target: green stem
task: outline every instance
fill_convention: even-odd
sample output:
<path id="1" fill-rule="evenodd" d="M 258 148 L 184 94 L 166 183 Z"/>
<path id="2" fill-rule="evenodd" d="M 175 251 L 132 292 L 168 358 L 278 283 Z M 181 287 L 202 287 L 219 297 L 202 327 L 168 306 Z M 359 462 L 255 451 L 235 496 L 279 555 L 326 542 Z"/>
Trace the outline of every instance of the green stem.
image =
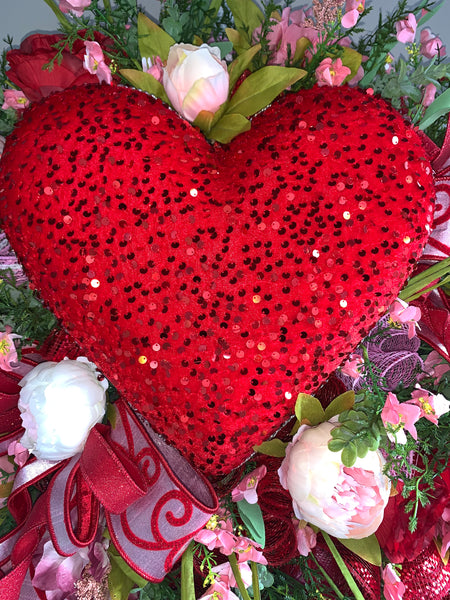
<path id="1" fill-rule="evenodd" d="M 400 293 L 399 296 L 404 301 L 408 302 L 418 297 L 424 293 L 441 286 L 447 282 L 450 274 L 450 257 L 437 263 L 411 279 L 410 280 Z M 431 283 L 439 278 L 440 281 L 432 287 L 428 287 Z"/>
<path id="2" fill-rule="evenodd" d="M 348 585 L 356 600 L 364 600 L 364 598 L 349 570 L 342 558 L 333 542 L 330 537 L 325 531 L 321 531 L 323 537 L 325 541 L 341 571 Z"/>
<path id="3" fill-rule="evenodd" d="M 336 595 L 338 599 L 339 600 L 343 600 L 344 596 L 340 591 L 329 575 L 328 575 L 324 569 L 319 563 L 312 552 L 311 551 L 311 556 L 313 560 L 321 572 L 323 576 Z"/>
<path id="4" fill-rule="evenodd" d="M 68 20 L 62 11 L 56 6 L 52 0 L 44 0 L 44 1 L 51 9 L 58 19 L 61 24 L 61 25 L 66 32 L 69 32 L 71 28 Z"/>
<path id="5" fill-rule="evenodd" d="M 233 552 L 228 558 L 231 566 L 232 571 L 243 600 L 251 600 L 251 599 L 246 589 L 240 573 L 236 556 Z"/>
<path id="6" fill-rule="evenodd" d="M 192 541 L 187 548 L 182 557 L 181 562 L 181 600 L 195 600 L 195 592 L 193 568 L 193 556 L 194 542 Z"/>
<path id="7" fill-rule="evenodd" d="M 252 573 L 252 584 L 254 600 L 261 600 L 261 598 L 259 586 L 259 578 L 258 574 L 257 565 L 255 562 L 250 562 L 251 569 Z"/>

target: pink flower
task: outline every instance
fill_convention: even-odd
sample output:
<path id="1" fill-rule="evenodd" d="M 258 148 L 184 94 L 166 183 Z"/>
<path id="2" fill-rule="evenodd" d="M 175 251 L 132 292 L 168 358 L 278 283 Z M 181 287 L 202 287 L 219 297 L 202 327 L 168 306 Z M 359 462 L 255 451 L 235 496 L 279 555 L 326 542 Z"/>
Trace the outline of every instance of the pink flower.
<path id="1" fill-rule="evenodd" d="M 15 476 L 15 467 L 5 454 L 4 456 L 0 456 L 0 508 L 6 505 L 8 497 L 11 491 L 13 484 Z"/>
<path id="2" fill-rule="evenodd" d="M 237 538 L 237 542 L 232 550 L 237 554 L 238 563 L 250 561 L 264 565 L 267 565 L 267 561 L 263 555 L 260 546 L 250 539 L 242 536 Z"/>
<path id="3" fill-rule="evenodd" d="M 437 89 L 435 85 L 431 83 L 425 87 L 425 88 L 422 100 L 422 104 L 425 108 L 426 107 L 430 106 L 433 102 L 434 101 Z"/>
<path id="4" fill-rule="evenodd" d="M 262 465 L 244 477 L 240 484 L 232 490 L 232 499 L 235 503 L 244 499 L 250 504 L 256 504 L 258 500 L 257 491 L 258 482 L 266 475 L 267 469 L 265 465 Z"/>
<path id="5" fill-rule="evenodd" d="M 342 64 L 342 60 L 339 58 L 333 60 L 329 57 L 322 60 L 315 72 L 318 86 L 326 86 L 335 87 L 340 86 L 351 72 L 350 68 L 347 67 Z"/>
<path id="6" fill-rule="evenodd" d="M 399 577 L 393 568 L 392 564 L 388 564 L 382 572 L 382 576 L 384 581 L 384 595 L 387 600 L 402 600 L 404 594 L 406 590 L 405 585 L 401 581 Z"/>
<path id="7" fill-rule="evenodd" d="M 5 327 L 5 332 L 0 332 L 0 368 L 6 371 L 11 371 L 17 368 L 18 356 L 14 340 L 21 337 L 21 336 L 11 333 L 12 329 L 8 326 Z"/>
<path id="8" fill-rule="evenodd" d="M 363 459 L 358 457 L 353 467 L 349 468 L 342 464 L 339 453 L 330 451 L 327 445 L 331 438 L 331 430 L 338 425 L 336 417 L 313 428 L 303 424 L 286 449 L 286 456 L 278 472 L 281 484 L 292 496 L 294 512 L 297 518 L 317 526 L 334 537 L 359 539 L 369 536 L 377 530 L 383 517 L 384 509 L 389 499 L 390 483 L 388 479 L 383 473 L 384 460 L 380 452 L 369 451 Z"/>
<path id="9" fill-rule="evenodd" d="M 149 57 L 143 57 L 142 60 L 143 71 L 152 75 L 158 82 L 162 82 L 163 77 L 164 67 L 162 60 L 159 56 L 155 56 L 153 60 Z"/>
<path id="10" fill-rule="evenodd" d="M 230 587 L 237 587 L 237 584 L 229 562 L 225 562 L 216 566 L 211 569 L 214 573 L 217 573 L 220 577 L 220 582 Z M 251 569 L 247 562 L 241 562 L 237 564 L 245 587 L 248 588 L 252 583 L 252 574 Z"/>
<path id="11" fill-rule="evenodd" d="M 412 400 L 408 400 L 406 403 L 418 406 L 421 412 L 419 417 L 424 417 L 436 425 L 438 425 L 438 419 L 443 415 L 450 411 L 450 402 L 441 394 L 435 395 L 420 388 L 412 392 Z"/>
<path id="12" fill-rule="evenodd" d="M 443 560 L 450 546 L 450 507 L 446 507 L 444 510 L 441 518 L 438 525 L 438 529 L 441 537 L 441 547 L 440 554 Z"/>
<path id="13" fill-rule="evenodd" d="M 68 597 L 75 592 L 74 584 L 79 579 L 84 568 L 89 562 L 87 551 L 84 547 L 72 556 L 66 557 L 59 555 L 56 551 L 51 541 L 45 542 L 43 555 L 36 567 L 34 576 L 32 580 L 33 587 L 46 591 L 48 600 L 62 600 Z"/>
<path id="14" fill-rule="evenodd" d="M 20 468 L 27 462 L 29 455 L 28 449 L 23 446 L 19 441 L 13 440 L 8 447 L 8 456 L 14 456 L 14 461 Z"/>
<path id="15" fill-rule="evenodd" d="M 341 20 L 341 25 L 345 28 L 349 28 L 353 27 L 356 23 L 360 15 L 363 13 L 364 9 L 365 0 L 347 0 L 345 6 L 345 12 Z"/>
<path id="16" fill-rule="evenodd" d="M 90 41 L 85 41 L 86 53 L 84 57 L 84 67 L 89 73 L 97 75 L 98 79 L 100 83 L 105 82 L 110 85 L 112 81 L 112 76 L 110 68 L 105 64 L 103 52 L 99 43 Z"/>
<path id="17" fill-rule="evenodd" d="M 446 50 L 441 40 L 437 37 L 432 35 L 430 29 L 423 29 L 420 34 L 420 53 L 427 58 L 431 59 L 439 53 L 441 57 L 446 54 Z"/>
<path id="18" fill-rule="evenodd" d="M 433 350 L 427 357 L 424 363 L 424 367 L 426 372 L 430 373 L 431 376 L 434 377 L 434 384 L 437 385 L 439 384 L 444 374 L 450 370 L 450 364 L 444 360 L 440 354 L 437 351 Z"/>
<path id="19" fill-rule="evenodd" d="M 396 36 L 398 41 L 405 44 L 414 42 L 417 26 L 416 18 L 413 13 L 409 13 L 406 19 L 399 21 L 395 24 L 396 26 Z"/>
<path id="20" fill-rule="evenodd" d="M 296 519 L 294 517 L 293 522 L 296 529 L 297 548 L 300 555 L 306 557 L 310 552 L 316 545 L 316 534 L 311 527 L 309 527 L 305 521 Z"/>
<path id="21" fill-rule="evenodd" d="M 383 424 L 387 430 L 388 438 L 392 441 L 401 444 L 406 444 L 405 428 L 417 441 L 417 433 L 415 424 L 421 416 L 421 409 L 417 406 L 406 403 L 399 403 L 395 394 L 389 392 L 383 409 L 381 413 L 381 417 Z"/>
<path id="22" fill-rule="evenodd" d="M 237 539 L 233 532 L 233 524 L 228 514 L 225 510 L 221 509 L 218 513 L 212 516 L 204 528 L 195 535 L 194 540 L 205 545 L 210 550 L 218 549 L 223 554 L 229 556 L 234 550 Z"/>
<path id="23" fill-rule="evenodd" d="M 345 375 L 349 376 L 355 379 L 357 379 L 361 376 L 360 367 L 365 363 L 362 357 L 356 354 L 351 354 L 349 358 L 344 364 L 341 369 L 341 373 Z"/>
<path id="24" fill-rule="evenodd" d="M 26 97 L 23 92 L 19 90 L 14 90 L 8 89 L 3 91 L 4 97 L 4 102 L 2 106 L 3 111 L 9 109 L 7 108 L 12 108 L 16 110 L 23 110 L 29 106 L 29 101 Z"/>
<path id="25" fill-rule="evenodd" d="M 390 319 L 393 323 L 406 324 L 408 325 L 408 338 L 410 339 L 415 336 L 415 327 L 421 316 L 421 312 L 419 308 L 414 306 L 410 306 L 401 299 L 397 299 L 391 306 L 389 309 L 389 315 Z"/>
<path id="26" fill-rule="evenodd" d="M 221 579 L 218 579 L 206 590 L 205 594 L 200 597 L 199 600 L 240 600 L 230 589 L 229 585 L 221 581 Z"/>
<path id="27" fill-rule="evenodd" d="M 80 17 L 83 15 L 83 11 L 91 5 L 91 0 L 59 0 L 59 6 L 60 10 L 64 13 L 72 12 L 75 16 Z"/>

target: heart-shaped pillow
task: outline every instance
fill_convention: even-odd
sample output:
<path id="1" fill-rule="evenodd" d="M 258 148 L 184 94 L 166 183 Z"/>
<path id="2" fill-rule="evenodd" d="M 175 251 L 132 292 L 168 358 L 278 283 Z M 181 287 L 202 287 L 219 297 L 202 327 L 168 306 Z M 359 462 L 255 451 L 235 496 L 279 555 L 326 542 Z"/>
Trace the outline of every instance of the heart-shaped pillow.
<path id="1" fill-rule="evenodd" d="M 133 405 L 193 463 L 212 477 L 227 473 L 251 455 L 253 446 L 268 438 L 291 416 L 297 392 L 313 392 L 352 350 L 392 302 L 422 250 L 432 221 L 433 183 L 431 170 L 415 132 L 384 102 L 356 89 L 314 89 L 285 95 L 252 120 L 252 129 L 225 147 L 211 144 L 195 129 L 157 99 L 135 90 L 119 87 L 89 86 L 58 93 L 31 108 L 8 140 L 1 166 L 0 207 L 3 225 L 34 286 L 88 355 Z"/>

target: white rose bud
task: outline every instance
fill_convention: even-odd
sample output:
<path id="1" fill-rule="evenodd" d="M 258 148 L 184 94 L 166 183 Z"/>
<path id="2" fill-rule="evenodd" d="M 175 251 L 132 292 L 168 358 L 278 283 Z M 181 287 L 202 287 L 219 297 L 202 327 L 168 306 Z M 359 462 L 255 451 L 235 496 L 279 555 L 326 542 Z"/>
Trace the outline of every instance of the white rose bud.
<path id="1" fill-rule="evenodd" d="M 227 100 L 229 88 L 229 77 L 225 61 L 220 61 L 220 50 L 203 43 L 200 47 L 189 44 L 175 44 L 170 48 L 167 63 L 163 75 L 163 86 L 174 109 L 192 123 L 202 110 L 214 113 Z"/>
<path id="2" fill-rule="evenodd" d="M 27 374 L 20 382 L 22 388 L 18 405 L 25 431 L 20 443 L 38 458 L 57 461 L 69 458 L 82 451 L 90 430 L 95 424 L 101 422 L 105 412 L 107 380 L 99 381 L 96 366 L 83 357 L 76 360 L 66 359 L 60 362 L 45 362 L 40 364 Z"/>

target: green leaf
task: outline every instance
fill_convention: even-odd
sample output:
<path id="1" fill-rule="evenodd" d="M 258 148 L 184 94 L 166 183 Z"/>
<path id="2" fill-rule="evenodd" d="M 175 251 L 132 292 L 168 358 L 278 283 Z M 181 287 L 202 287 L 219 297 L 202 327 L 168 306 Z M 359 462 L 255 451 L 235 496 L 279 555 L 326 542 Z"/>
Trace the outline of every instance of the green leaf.
<path id="1" fill-rule="evenodd" d="M 175 44 L 175 40 L 161 28 L 144 14 L 140 13 L 138 16 L 138 30 L 139 50 L 142 57 L 150 57 L 159 56 L 163 61 L 167 60 L 170 47 Z"/>
<path id="2" fill-rule="evenodd" d="M 293 59 L 293 63 L 296 64 L 300 63 L 303 59 L 307 49 L 311 45 L 311 41 L 306 37 L 302 37 L 297 40 Z"/>
<path id="3" fill-rule="evenodd" d="M 343 440 L 335 439 L 331 439 L 328 443 L 328 449 L 333 452 L 338 452 L 342 450 L 345 445 L 345 441 Z"/>
<path id="4" fill-rule="evenodd" d="M 133 586 L 143 587 L 149 582 L 137 574 L 125 561 L 120 555 L 115 547 L 111 543 L 110 545 L 108 551 L 112 567 L 114 564 L 123 574 L 125 578 L 131 582 Z"/>
<path id="5" fill-rule="evenodd" d="M 251 36 L 255 28 L 259 27 L 264 22 L 264 15 L 257 5 L 251 0 L 227 0 L 227 4 L 232 13 L 237 28 L 247 39 L 251 44 Z"/>
<path id="6" fill-rule="evenodd" d="M 351 390 L 345 392 L 334 399 L 328 406 L 325 410 L 325 420 L 330 420 L 334 416 L 341 414 L 345 410 L 349 410 L 353 408 L 355 400 L 355 393 Z"/>
<path id="7" fill-rule="evenodd" d="M 170 102 L 162 84 L 155 79 L 150 73 L 146 73 L 142 71 L 131 69 L 123 69 L 119 71 L 121 76 L 123 77 L 136 88 L 155 96 L 170 105 Z"/>
<path id="8" fill-rule="evenodd" d="M 230 28 L 225 28 L 225 32 L 229 40 L 232 44 L 234 49 L 238 55 L 244 52 L 250 48 L 250 44 L 237 30 Z"/>
<path id="9" fill-rule="evenodd" d="M 339 539 L 339 542 L 362 559 L 376 566 L 381 566 L 381 552 L 379 543 L 374 533 L 370 536 L 362 539 Z"/>
<path id="10" fill-rule="evenodd" d="M 359 68 L 361 64 L 362 56 L 361 54 L 352 48 L 344 47 L 343 52 L 340 58 L 341 58 L 343 65 L 351 69 L 351 73 L 347 77 L 344 83 L 352 79 L 356 75 Z"/>
<path id="11" fill-rule="evenodd" d="M 247 131 L 251 128 L 251 122 L 240 114 L 231 114 L 227 113 L 221 118 L 218 121 L 212 128 L 208 135 L 209 138 L 224 144 L 228 143 L 235 137 L 241 133 Z"/>
<path id="12" fill-rule="evenodd" d="M 355 442 L 357 450 L 357 454 L 358 458 L 363 458 L 367 455 L 369 448 L 368 449 L 369 442 L 370 441 L 365 438 L 366 439 L 359 439 L 359 438 L 355 440 Z"/>
<path id="13" fill-rule="evenodd" d="M 219 48 L 222 61 L 233 49 L 233 44 L 230 42 L 224 41 L 222 42 L 213 42 L 209 45 L 212 47 L 216 47 Z"/>
<path id="14" fill-rule="evenodd" d="M 262 45 L 258 44 L 251 47 L 243 52 L 230 64 L 228 68 L 229 76 L 229 89 L 232 90 L 236 84 L 239 78 L 246 69 L 248 69 L 255 55 L 259 52 Z"/>
<path id="15" fill-rule="evenodd" d="M 243 81 L 228 104 L 227 113 L 237 113 L 247 117 L 252 115 L 266 107 L 282 92 L 305 75 L 306 71 L 299 69 L 276 66 L 273 65 L 264 67 L 253 73 Z"/>
<path id="16" fill-rule="evenodd" d="M 252 447 L 254 451 L 270 456 L 274 457 L 283 458 L 285 455 L 285 450 L 288 444 L 276 438 L 269 441 L 263 442 L 262 444 Z"/>
<path id="17" fill-rule="evenodd" d="M 434 101 L 426 110 L 422 119 L 419 124 L 419 129 L 424 130 L 431 125 L 440 117 L 448 113 L 450 109 L 450 89 L 447 90 L 437 97 Z"/>
<path id="18" fill-rule="evenodd" d="M 341 459 L 344 466 L 348 467 L 352 467 L 356 461 L 357 457 L 357 451 L 356 446 L 353 442 L 349 442 L 346 447 L 342 450 Z"/>
<path id="19" fill-rule="evenodd" d="M 444 4 L 444 2 L 443 2 L 431 10 L 427 10 L 427 11 L 420 19 L 420 25 L 421 27 L 437 13 L 441 8 Z"/>
<path id="20" fill-rule="evenodd" d="M 265 529 L 264 522 L 261 510 L 258 504 L 250 504 L 245 499 L 237 502 L 237 507 L 241 518 L 249 534 L 249 537 L 256 542 L 263 548 L 265 547 Z"/>
<path id="21" fill-rule="evenodd" d="M 202 110 L 197 116 L 193 123 L 194 126 L 199 127 L 206 135 L 211 128 L 212 123 L 214 118 L 214 113 L 208 111 Z"/>
<path id="22" fill-rule="evenodd" d="M 307 394 L 300 393 L 297 398 L 295 409 L 295 414 L 300 424 L 306 420 L 310 425 L 315 426 L 325 421 L 325 413 L 319 400 L 316 398 Z"/>

